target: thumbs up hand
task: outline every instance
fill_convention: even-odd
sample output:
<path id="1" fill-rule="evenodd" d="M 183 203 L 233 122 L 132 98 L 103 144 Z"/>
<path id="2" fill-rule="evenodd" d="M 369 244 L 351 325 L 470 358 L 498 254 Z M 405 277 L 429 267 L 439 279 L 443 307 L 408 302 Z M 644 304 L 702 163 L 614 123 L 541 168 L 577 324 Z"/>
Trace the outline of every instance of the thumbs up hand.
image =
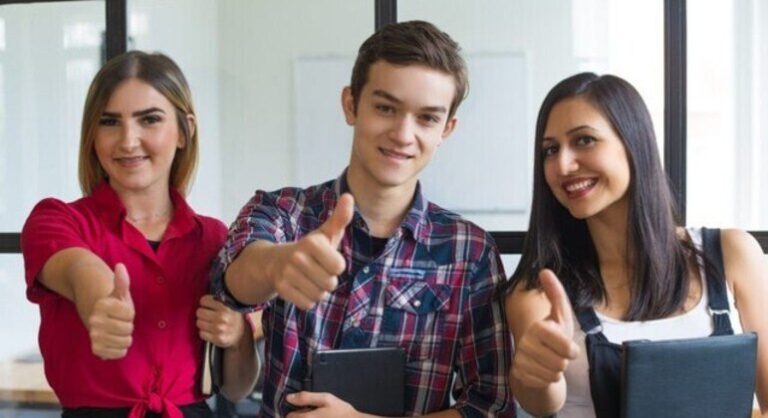
<path id="1" fill-rule="evenodd" d="M 574 328 L 573 321 L 573 311 L 566 293 L 558 279 L 551 270 L 545 269 L 540 272 L 539 278 L 542 289 L 551 306 L 548 316 L 538 321 L 533 322 L 521 337 L 516 348 L 512 369 L 512 375 L 524 385 L 533 388 L 545 388 L 561 380 L 570 360 L 575 359 L 579 353 L 579 348 L 573 341 Z"/>
<path id="2" fill-rule="evenodd" d="M 114 272 L 114 288 L 111 294 L 96 301 L 88 321 L 89 334 L 93 354 L 103 359 L 118 359 L 124 357 L 132 342 L 133 323 L 135 315 L 135 311 L 130 292 L 130 281 L 128 273 L 123 263 L 117 263 Z"/>
<path id="3" fill-rule="evenodd" d="M 344 236 L 344 231 L 353 218 L 354 210 L 354 199 L 350 194 L 346 193 L 339 198 L 333 213 L 319 228 L 298 241 L 287 246 L 275 262 L 272 277 L 273 286 L 278 295 L 287 301 L 291 302 L 301 309 L 306 310 L 312 308 L 315 303 L 327 297 L 329 292 L 333 291 L 338 284 L 338 276 L 346 269 L 346 263 L 338 248 Z"/>

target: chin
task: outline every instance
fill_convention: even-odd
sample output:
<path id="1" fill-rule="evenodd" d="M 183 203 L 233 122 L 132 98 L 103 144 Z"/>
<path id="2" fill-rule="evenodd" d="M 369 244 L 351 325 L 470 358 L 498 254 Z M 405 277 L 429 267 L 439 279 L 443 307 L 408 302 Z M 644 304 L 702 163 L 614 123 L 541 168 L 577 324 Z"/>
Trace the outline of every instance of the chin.
<path id="1" fill-rule="evenodd" d="M 575 218 L 579 220 L 585 220 L 597 214 L 593 211 L 588 209 L 578 208 L 566 207 L 569 213 Z"/>

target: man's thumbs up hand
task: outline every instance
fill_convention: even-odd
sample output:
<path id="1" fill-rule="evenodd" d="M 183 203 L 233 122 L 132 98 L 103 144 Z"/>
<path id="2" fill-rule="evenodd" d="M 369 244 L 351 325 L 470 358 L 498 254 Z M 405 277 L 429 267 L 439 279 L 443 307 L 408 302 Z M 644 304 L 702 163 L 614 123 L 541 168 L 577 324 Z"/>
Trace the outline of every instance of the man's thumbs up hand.
<path id="1" fill-rule="evenodd" d="M 287 301 L 291 302 L 301 309 L 306 310 L 312 308 L 316 302 L 323 300 L 338 284 L 338 276 L 346 270 L 346 261 L 337 249 L 343 239 L 346 228 L 352 220 L 354 212 L 354 198 L 349 194 L 344 194 L 339 199 L 332 215 L 317 229 L 300 240 L 285 247 L 276 263 L 272 280 L 274 288 L 278 295 Z"/>

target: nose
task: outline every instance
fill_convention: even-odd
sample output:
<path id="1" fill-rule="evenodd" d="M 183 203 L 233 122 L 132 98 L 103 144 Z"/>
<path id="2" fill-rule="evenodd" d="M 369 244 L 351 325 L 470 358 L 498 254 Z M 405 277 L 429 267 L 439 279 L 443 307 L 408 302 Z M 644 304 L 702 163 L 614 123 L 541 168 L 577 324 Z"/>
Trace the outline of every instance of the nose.
<path id="1" fill-rule="evenodd" d="M 120 147 L 126 150 L 130 150 L 138 146 L 140 142 L 141 138 L 141 133 L 140 128 L 133 123 L 129 122 L 124 124 L 121 130 L 120 144 L 119 142 Z"/>
<path id="2" fill-rule="evenodd" d="M 402 146 L 410 144 L 415 140 L 416 130 L 415 122 L 412 117 L 405 115 L 405 116 L 398 118 L 393 125 L 390 132 L 390 137 L 393 141 Z"/>
<path id="3" fill-rule="evenodd" d="M 577 156 L 574 152 L 567 148 L 563 147 L 557 154 L 557 161 L 556 161 L 559 174 L 563 175 L 567 175 L 572 173 L 578 170 L 579 166 Z"/>

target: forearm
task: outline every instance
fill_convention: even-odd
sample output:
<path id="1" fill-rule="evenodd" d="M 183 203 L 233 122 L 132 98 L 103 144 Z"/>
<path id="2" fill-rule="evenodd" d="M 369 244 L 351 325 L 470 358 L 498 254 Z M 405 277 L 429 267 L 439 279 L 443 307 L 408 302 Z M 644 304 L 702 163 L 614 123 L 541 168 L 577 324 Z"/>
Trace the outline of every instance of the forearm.
<path id="1" fill-rule="evenodd" d="M 254 341 L 251 332 L 244 332 L 239 341 L 231 347 L 224 349 L 223 366 L 223 381 L 221 392 L 226 398 L 232 401 L 236 401 L 245 397 L 252 391 L 257 379 L 260 365 L 258 363 L 254 346 Z"/>
<path id="2" fill-rule="evenodd" d="M 283 245 L 262 241 L 257 241 L 246 246 L 234 260 L 227 269 L 224 276 L 226 287 L 236 300 L 247 305 L 256 305 L 268 301 L 276 295 L 272 277 L 274 275 L 275 265 L 282 256 Z"/>
<path id="3" fill-rule="evenodd" d="M 511 390 L 516 400 L 525 411 L 536 416 L 545 416 L 554 414 L 561 409 L 565 401 L 566 395 L 566 383 L 564 378 L 555 383 L 551 384 L 545 388 L 536 388 L 528 387 L 524 385 L 510 373 L 509 379 L 510 379 Z"/>
<path id="4" fill-rule="evenodd" d="M 113 281 L 114 273 L 104 261 L 90 251 L 80 248 L 72 248 L 56 253 L 46 264 L 40 274 L 40 280 L 45 287 L 66 298 L 74 303 L 81 319 L 86 326 L 94 305 L 97 300 L 110 294 L 114 287 Z"/>

